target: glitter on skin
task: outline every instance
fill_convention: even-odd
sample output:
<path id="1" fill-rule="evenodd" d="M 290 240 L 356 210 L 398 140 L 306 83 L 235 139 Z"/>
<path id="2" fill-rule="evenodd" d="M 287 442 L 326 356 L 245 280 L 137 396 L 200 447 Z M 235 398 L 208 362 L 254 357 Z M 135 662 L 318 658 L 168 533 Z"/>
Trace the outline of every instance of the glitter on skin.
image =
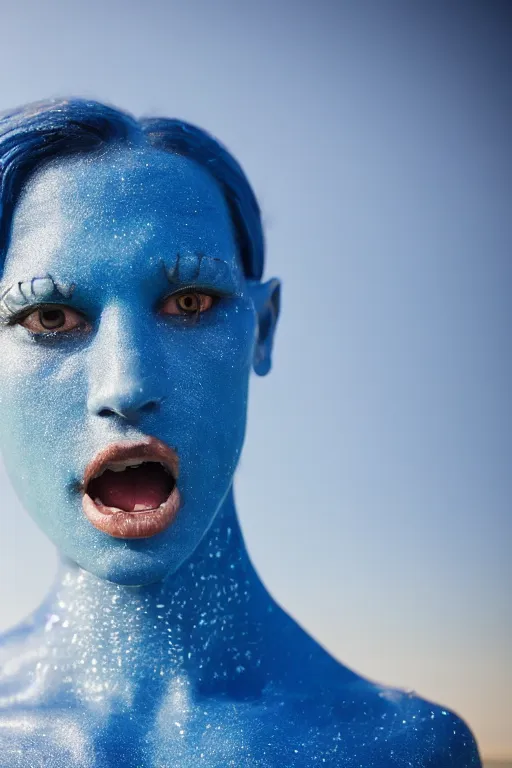
<path id="1" fill-rule="evenodd" d="M 145 768 L 323 766 L 354 768 L 463 768 L 480 765 L 473 737 L 460 718 L 410 693 L 386 689 L 362 678 L 333 659 L 272 600 L 250 562 L 237 520 L 231 485 L 244 439 L 248 381 L 252 365 L 264 372 L 269 369 L 273 324 L 261 340 L 262 317 L 276 283 L 259 284 L 245 279 L 240 268 L 230 215 L 218 185 L 193 161 L 153 149 L 111 149 L 94 158 L 64 158 L 36 172 L 17 204 L 2 279 L 5 288 L 52 275 L 52 302 L 71 306 L 88 317 L 89 331 L 63 337 L 34 338 L 21 326 L 0 327 L 3 364 L 0 373 L 0 438 L 8 471 L 24 505 L 63 554 L 58 575 L 48 599 L 32 617 L 0 639 L 0 766 L 11 768 Z M 90 458 L 113 441 L 138 439 L 151 434 L 173 446 L 180 458 L 180 489 L 184 502 L 175 523 L 160 535 L 140 540 L 113 539 L 92 527 L 82 513 L 79 481 Z M 192 326 L 157 314 L 161 301 L 180 280 L 219 292 L 219 302 Z"/>

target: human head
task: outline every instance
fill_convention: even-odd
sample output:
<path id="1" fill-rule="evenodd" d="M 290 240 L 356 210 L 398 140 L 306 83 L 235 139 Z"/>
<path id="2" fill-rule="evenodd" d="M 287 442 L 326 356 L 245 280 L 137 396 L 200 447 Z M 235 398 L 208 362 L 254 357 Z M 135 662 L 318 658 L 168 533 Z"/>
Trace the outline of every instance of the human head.
<path id="1" fill-rule="evenodd" d="M 0 192 L 1 346 L 3 358 L 0 374 L 0 445 L 11 480 L 28 511 L 64 554 L 98 576 L 126 584 L 150 583 L 177 569 L 194 550 L 213 519 L 229 489 L 244 439 L 248 380 L 251 367 L 262 375 L 269 370 L 273 333 L 278 314 L 279 284 L 274 279 L 263 285 L 263 237 L 258 203 L 239 165 L 222 145 L 200 129 L 177 120 L 155 119 L 138 120 L 97 102 L 76 101 L 35 104 L 0 118 Z M 184 503 L 174 523 L 157 535 L 139 539 L 114 538 L 92 527 L 81 511 L 81 479 L 94 454 L 116 441 L 137 441 L 151 435 L 176 449 L 180 462 L 179 488 Z M 195 314 L 195 322 L 161 311 L 164 300 L 176 306 L 174 295 L 185 288 L 214 298 L 207 312 Z M 64 332 L 34 333 L 28 313 L 42 305 L 81 320 L 81 325 Z"/>

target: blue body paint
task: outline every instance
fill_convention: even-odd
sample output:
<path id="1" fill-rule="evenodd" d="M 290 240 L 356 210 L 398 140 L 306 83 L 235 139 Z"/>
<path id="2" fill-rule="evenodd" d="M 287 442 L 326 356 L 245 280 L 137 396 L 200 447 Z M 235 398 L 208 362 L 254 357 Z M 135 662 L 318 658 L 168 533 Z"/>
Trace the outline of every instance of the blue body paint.
<path id="1" fill-rule="evenodd" d="M 271 766 L 460 767 L 480 765 L 473 737 L 459 717 L 408 693 L 388 690 L 362 678 L 335 661 L 272 600 L 250 562 L 237 521 L 231 485 L 244 440 L 249 376 L 268 372 L 278 307 L 279 281 L 261 282 L 262 236 L 251 217 L 255 210 L 248 190 L 231 198 L 214 167 L 202 162 L 204 147 L 199 141 L 185 157 L 182 138 L 202 136 L 184 129 L 167 144 L 158 131 L 166 121 L 155 121 L 152 146 L 126 117 L 126 137 L 120 141 L 124 116 L 104 111 L 119 122 L 114 137 L 92 151 L 57 152 L 20 184 L 6 229 L 0 292 L 0 440 L 6 466 L 22 503 L 61 552 L 61 564 L 53 590 L 35 615 L 0 640 L 0 766 L 106 767 Z M 181 507 L 174 523 L 160 533 L 146 538 L 115 538 L 93 527 L 82 511 L 83 474 L 96 453 L 113 443 L 142 440 L 154 436 L 178 453 Z M 34 333 L 22 324 L 27 315 L 44 306 L 73 312 L 83 320 L 73 331 Z M 161 313 L 167 299 L 186 291 L 214 296 L 212 307 L 193 317 Z M 102 107 L 79 103 L 62 107 L 101 123 Z M 224 156 L 226 179 L 237 168 Z M 44 109 L 40 121 L 53 124 Z"/>

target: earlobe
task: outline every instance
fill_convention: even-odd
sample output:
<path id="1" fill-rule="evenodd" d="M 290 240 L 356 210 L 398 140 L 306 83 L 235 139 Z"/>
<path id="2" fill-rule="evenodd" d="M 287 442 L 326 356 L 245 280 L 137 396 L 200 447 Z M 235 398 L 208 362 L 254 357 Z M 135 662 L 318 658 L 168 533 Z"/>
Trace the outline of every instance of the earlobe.
<path id="1" fill-rule="evenodd" d="M 253 368 L 256 374 L 260 376 L 265 376 L 271 370 L 271 353 L 264 349 L 262 347 L 258 342 L 255 347 L 253 362 Z"/>
<path id="2" fill-rule="evenodd" d="M 281 285 L 279 279 L 273 278 L 264 283 L 250 281 L 250 289 L 258 319 L 258 326 L 253 359 L 253 367 L 256 374 L 262 376 L 266 375 L 271 368 L 273 340 L 280 309 L 280 301 Z"/>

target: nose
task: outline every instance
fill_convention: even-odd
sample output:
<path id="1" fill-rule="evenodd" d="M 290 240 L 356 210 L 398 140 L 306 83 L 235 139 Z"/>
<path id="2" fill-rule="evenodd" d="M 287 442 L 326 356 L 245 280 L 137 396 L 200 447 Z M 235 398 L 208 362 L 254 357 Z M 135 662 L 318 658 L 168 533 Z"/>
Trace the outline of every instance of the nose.
<path id="1" fill-rule="evenodd" d="M 144 375 L 143 368 L 143 359 L 151 359 L 149 331 L 142 329 L 137 330 L 136 321 L 130 317 L 130 313 L 119 307 L 111 307 L 104 311 L 98 331 L 89 352 L 89 382 L 87 407 L 91 415 L 102 417 L 116 417 L 132 422 L 137 422 L 143 414 L 157 411 L 163 399 L 158 393 L 155 377 Z"/>
<path id="2" fill-rule="evenodd" d="M 163 398 L 147 397 L 144 386 L 137 387 L 135 381 L 126 379 L 121 386 L 103 387 L 101 391 L 89 398 L 89 412 L 100 417 L 108 417 L 117 416 L 131 422 L 136 422 L 144 412 L 145 413 L 157 411 Z"/>

